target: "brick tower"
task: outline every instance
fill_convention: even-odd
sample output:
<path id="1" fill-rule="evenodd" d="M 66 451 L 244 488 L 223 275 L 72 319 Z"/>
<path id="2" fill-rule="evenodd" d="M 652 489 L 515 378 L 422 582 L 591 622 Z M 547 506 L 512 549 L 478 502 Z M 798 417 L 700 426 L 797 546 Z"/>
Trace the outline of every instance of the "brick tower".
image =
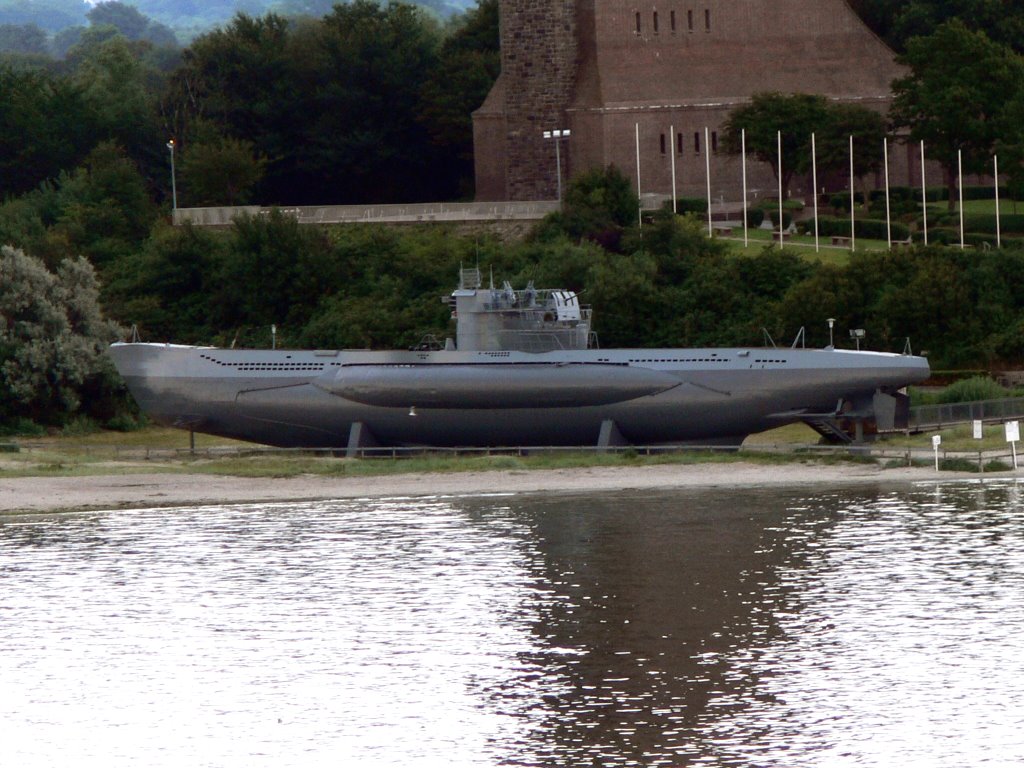
<path id="1" fill-rule="evenodd" d="M 555 198 L 556 181 L 552 176 L 554 148 L 543 143 L 542 131 L 566 127 L 566 109 L 573 95 L 578 53 L 575 0 L 500 0 L 501 76 L 474 119 L 475 146 L 483 148 L 478 165 L 478 183 L 491 190 L 486 199 L 506 199 L 529 200 Z"/>
<path id="2" fill-rule="evenodd" d="M 563 174 L 613 164 L 635 177 L 636 125 L 640 125 L 642 192 L 664 194 L 671 191 L 671 161 L 677 162 L 677 193 L 700 196 L 706 180 L 704 153 L 710 152 L 715 196 L 736 198 L 740 175 L 736 158 L 717 153 L 717 136 L 730 111 L 757 92 L 814 93 L 885 110 L 891 97 L 890 82 L 903 74 L 892 53 L 863 23 L 844 0 L 648 0 L 641 4 L 634 0 L 500 0 L 502 73 L 482 107 L 474 115 L 477 197 L 482 200 L 550 200 L 556 198 L 555 143 L 543 139 L 543 130 L 571 128 L 573 137 L 562 145 Z M 771 186 L 767 168 L 752 168 L 752 183 L 768 192 Z M 911 163 L 902 157 L 895 175 L 906 179 Z"/>

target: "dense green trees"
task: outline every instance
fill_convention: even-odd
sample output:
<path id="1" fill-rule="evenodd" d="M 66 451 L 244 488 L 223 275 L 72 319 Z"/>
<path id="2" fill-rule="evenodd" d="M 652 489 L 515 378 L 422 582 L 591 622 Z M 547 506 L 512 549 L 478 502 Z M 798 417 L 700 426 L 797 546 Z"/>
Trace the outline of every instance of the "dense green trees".
<path id="1" fill-rule="evenodd" d="M 29 191 L 48 178 L 56 177 L 62 169 L 73 168 L 97 140 L 98 134 L 97 118 L 89 108 L 82 88 L 64 78 L 39 71 L 17 70 L 0 65 L 0 192 L 6 195 L 19 194 Z"/>
<path id="2" fill-rule="evenodd" d="M 60 49 L 64 61 L 47 60 L 40 50 L 43 32 L 37 27 L 0 27 L 16 57 L 0 61 L 0 172 L 0 195 L 21 194 L 73 167 L 100 141 L 116 141 L 137 164 L 156 200 L 169 197 L 170 171 L 165 143 L 173 136 L 181 153 L 181 205 L 229 204 L 250 199 L 279 204 L 406 201 L 472 196 L 472 110 L 481 104 L 499 71 L 497 0 L 487 0 L 464 17 L 445 25 L 414 5 L 359 1 L 335 6 L 323 19 L 238 15 L 226 26 L 199 37 L 185 52 L 164 44 L 156 24 L 127 4 L 106 1 L 86 11 L 90 26 L 69 27 L 50 41 L 51 50 Z"/>
<path id="3" fill-rule="evenodd" d="M 993 40 L 1024 54 L 1024 7 L 1019 3 L 999 0 L 851 0 L 851 5 L 869 25 L 898 52 L 903 52 L 911 38 L 929 36 L 942 24 L 953 19 L 958 19 L 974 31 L 983 31 Z"/>
<path id="4" fill-rule="evenodd" d="M 734 109 L 724 127 L 724 149 L 737 155 L 742 149 L 742 132 L 746 131 L 746 146 L 749 154 L 770 165 L 777 179 L 780 171 L 779 136 L 781 131 L 781 158 L 782 186 L 785 194 L 793 175 L 810 173 L 812 164 L 811 138 L 814 133 L 817 146 L 817 163 L 820 171 L 848 175 L 850 162 L 849 137 L 854 135 L 857 146 L 854 153 L 854 176 L 859 180 L 881 168 L 883 157 L 883 140 L 888 133 L 884 115 L 858 104 L 830 102 L 820 95 L 769 93 L 754 94 L 750 103 Z"/>
<path id="5" fill-rule="evenodd" d="M 338 6 L 322 20 L 293 24 L 275 14 L 259 18 L 239 16 L 226 27 L 199 38 L 185 53 L 184 65 L 176 75 L 164 110 L 175 117 L 175 133 L 184 151 L 201 120 L 224 135 L 248 142 L 267 161 L 258 194 L 262 202 L 297 203 L 387 202 L 445 198 L 457 193 L 472 169 L 467 155 L 471 136 L 469 113 L 497 73 L 478 41 L 480 24 L 469 24 L 452 37 L 440 69 L 442 37 L 439 26 L 414 7 L 397 3 L 381 6 L 365 0 Z M 468 91 L 440 86 L 441 80 L 452 78 L 457 69 Z"/>
<path id="6" fill-rule="evenodd" d="M 962 153 L 965 172 L 984 172 L 988 170 L 992 151 L 1004 125 L 1000 118 L 1005 102 L 1021 89 L 1024 79 L 1024 60 L 1004 46 L 992 42 L 984 33 L 971 31 L 961 21 L 953 20 L 942 25 L 930 36 L 910 39 L 901 61 L 910 68 L 910 73 L 893 84 L 895 98 L 890 115 L 896 127 L 906 127 L 912 139 L 924 141 L 931 156 L 945 167 L 950 193 L 950 207 L 954 205 L 958 164 L 958 153 Z"/>
<path id="7" fill-rule="evenodd" d="M 807 172 L 811 161 L 811 134 L 824 128 L 828 122 L 828 103 L 825 96 L 768 92 L 753 95 L 750 103 L 735 109 L 730 115 L 724 127 L 724 148 L 731 153 L 740 153 L 742 131 L 746 132 L 747 151 L 761 161 L 770 165 L 776 178 L 780 180 L 785 195 L 794 174 Z M 781 159 L 778 146 L 780 130 L 782 146 Z"/>
<path id="8" fill-rule="evenodd" d="M 82 258 L 65 260 L 52 273 L 37 259 L 4 245 L 0 252 L 0 422 L 31 420 L 46 424 L 60 424 L 82 411 L 107 418 L 113 415 L 111 407 L 117 387 L 115 374 L 109 360 L 104 354 L 107 345 L 119 337 L 121 330 L 100 314 L 95 273 L 89 262 Z"/>

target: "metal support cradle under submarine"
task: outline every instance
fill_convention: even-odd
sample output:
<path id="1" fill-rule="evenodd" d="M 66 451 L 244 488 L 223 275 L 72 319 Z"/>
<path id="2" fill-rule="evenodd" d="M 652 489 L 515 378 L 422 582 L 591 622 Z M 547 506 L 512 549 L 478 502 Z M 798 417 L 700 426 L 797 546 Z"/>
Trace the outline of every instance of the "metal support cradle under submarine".
<path id="1" fill-rule="evenodd" d="M 927 360 L 913 355 L 823 348 L 598 349 L 591 331 L 591 312 L 572 291 L 481 287 L 479 270 L 462 270 L 459 288 L 446 298 L 456 322 L 456 338 L 406 351 L 310 350 L 241 350 L 156 343 L 115 343 L 108 351 L 140 408 L 156 423 L 274 446 L 357 450 L 379 446 L 477 447 L 739 445 L 748 435 L 789 423 L 804 422 L 833 439 L 851 440 L 844 425 L 855 424 L 886 430 L 904 426 L 909 403 L 901 390 L 930 376 Z"/>

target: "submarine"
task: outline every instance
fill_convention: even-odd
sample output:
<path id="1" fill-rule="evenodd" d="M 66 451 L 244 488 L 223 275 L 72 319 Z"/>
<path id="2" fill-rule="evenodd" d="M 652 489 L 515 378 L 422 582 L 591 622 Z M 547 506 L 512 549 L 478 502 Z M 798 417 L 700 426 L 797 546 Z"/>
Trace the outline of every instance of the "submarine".
<path id="1" fill-rule="evenodd" d="M 928 360 L 915 355 L 855 350 L 764 347 L 601 349 L 592 330 L 593 313 L 569 290 L 483 286 L 479 269 L 462 269 L 457 289 L 442 299 L 450 306 L 456 334 L 442 343 L 429 340 L 408 351 L 237 349 L 148 342 L 114 343 L 108 352 L 141 410 L 154 422 L 187 430 L 280 447 L 337 449 L 352 455 L 377 447 L 738 446 L 751 434 L 803 421 L 829 438 L 851 441 L 851 426 L 889 431 L 905 425 L 909 402 L 903 388 L 929 378 Z"/>

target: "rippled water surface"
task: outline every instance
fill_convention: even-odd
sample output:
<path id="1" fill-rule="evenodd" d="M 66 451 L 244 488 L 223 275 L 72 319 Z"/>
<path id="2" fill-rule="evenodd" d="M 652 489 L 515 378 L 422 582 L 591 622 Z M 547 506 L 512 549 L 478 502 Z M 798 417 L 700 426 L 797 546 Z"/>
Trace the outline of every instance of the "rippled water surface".
<path id="1" fill-rule="evenodd" d="M 0 517 L 0 766 L 431 766 L 972 766 L 1024 765 L 1024 511 L 1015 484 L 973 484 L 817 493 L 766 491 L 578 496 L 403 499 Z"/>

